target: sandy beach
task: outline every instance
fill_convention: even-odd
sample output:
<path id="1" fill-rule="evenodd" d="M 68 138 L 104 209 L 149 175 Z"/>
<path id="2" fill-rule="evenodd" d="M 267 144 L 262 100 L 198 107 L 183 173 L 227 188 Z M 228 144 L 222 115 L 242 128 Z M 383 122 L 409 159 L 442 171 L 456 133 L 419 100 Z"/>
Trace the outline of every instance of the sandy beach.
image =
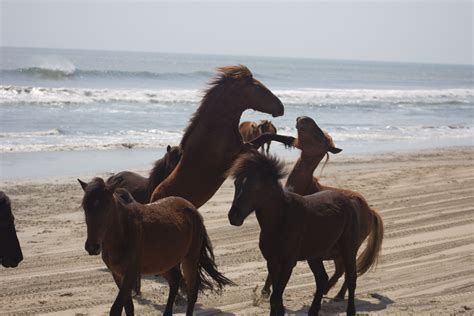
<path id="1" fill-rule="evenodd" d="M 474 147 L 455 148 L 366 156 L 349 157 L 344 155 L 332 156 L 321 178 L 321 183 L 352 189 L 363 193 L 371 205 L 380 211 L 385 223 L 385 238 L 378 268 L 359 278 L 356 291 L 356 309 L 361 314 L 388 315 L 473 314 L 474 307 Z M 0 188 L 10 196 L 16 218 L 16 224 L 25 259 L 17 269 L 0 269 L 0 314 L 100 315 L 107 314 L 118 290 L 100 257 L 90 257 L 84 249 L 86 230 L 83 212 L 80 206 L 82 191 L 75 178 L 56 178 L 30 181 L 2 182 Z M 226 288 L 220 296 L 213 294 L 199 295 L 196 314 L 269 314 L 269 303 L 258 298 L 266 274 L 266 266 L 258 248 L 259 227 L 253 214 L 241 227 L 233 227 L 228 223 L 227 215 L 235 188 L 227 180 L 214 197 L 200 209 L 213 244 L 219 269 L 239 285 Z M 315 288 L 314 279 L 306 263 L 302 262 L 296 266 L 284 296 L 288 314 L 306 314 Z M 160 315 L 164 309 L 168 288 L 163 281 L 154 277 L 145 277 L 142 283 L 142 296 L 134 300 L 137 315 Z M 323 303 L 321 314 L 330 315 L 345 312 L 346 302 L 336 302 L 331 300 L 342 283 L 341 279 Z M 185 312 L 185 305 L 181 304 L 174 309 L 176 314 Z M 326 262 L 329 275 L 333 270 L 332 263 Z"/>

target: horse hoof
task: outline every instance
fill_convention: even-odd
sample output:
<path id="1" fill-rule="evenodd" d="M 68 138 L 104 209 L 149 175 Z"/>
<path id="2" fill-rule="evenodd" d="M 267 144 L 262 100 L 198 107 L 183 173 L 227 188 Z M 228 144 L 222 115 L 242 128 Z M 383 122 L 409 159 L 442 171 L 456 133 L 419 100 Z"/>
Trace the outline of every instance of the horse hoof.
<path id="1" fill-rule="evenodd" d="M 135 297 L 140 297 L 142 293 L 141 292 L 141 291 L 136 292 L 134 291 L 132 296 Z"/>
<path id="2" fill-rule="evenodd" d="M 175 300 L 175 305 L 178 306 L 185 306 L 187 303 L 187 301 L 185 297 L 179 293 L 178 293 Z"/>
<path id="3" fill-rule="evenodd" d="M 270 298 L 271 292 L 269 291 L 263 290 L 262 289 L 261 294 L 262 299 L 267 300 Z"/>
<path id="4" fill-rule="evenodd" d="M 343 297 L 339 296 L 335 296 L 333 299 L 333 301 L 340 302 L 344 301 L 346 299 Z"/>

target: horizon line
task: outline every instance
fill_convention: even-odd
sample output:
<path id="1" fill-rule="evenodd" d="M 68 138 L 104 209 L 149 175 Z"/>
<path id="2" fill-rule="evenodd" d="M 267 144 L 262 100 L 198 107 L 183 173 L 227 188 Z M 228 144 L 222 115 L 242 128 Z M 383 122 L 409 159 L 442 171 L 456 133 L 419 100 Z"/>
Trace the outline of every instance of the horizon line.
<path id="1" fill-rule="evenodd" d="M 0 48 L 27 49 L 61 50 L 65 51 L 70 50 L 101 52 L 145 53 L 187 55 L 208 56 L 231 57 L 269 58 L 284 59 L 318 60 L 323 61 L 357 62 L 376 63 L 410 64 L 430 65 L 451 66 L 465 66 L 474 67 L 474 60 L 471 60 L 471 64 L 459 63 L 433 62 L 405 61 L 393 60 L 354 59 L 342 59 L 323 57 L 287 56 L 265 55 L 259 55 L 245 54 L 245 55 L 229 53 L 207 53 L 185 52 L 161 51 L 146 50 L 112 49 L 77 48 L 40 47 L 24 46 L 6 46 L 0 44 Z"/>

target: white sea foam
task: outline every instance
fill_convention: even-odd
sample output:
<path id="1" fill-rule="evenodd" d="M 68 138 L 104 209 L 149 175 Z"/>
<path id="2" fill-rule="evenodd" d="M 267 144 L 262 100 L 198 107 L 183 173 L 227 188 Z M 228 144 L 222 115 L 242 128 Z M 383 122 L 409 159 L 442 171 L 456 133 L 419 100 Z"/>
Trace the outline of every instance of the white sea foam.
<path id="1" fill-rule="evenodd" d="M 28 104 L 35 105 L 57 105 L 107 103 L 143 103 L 167 105 L 182 104 L 197 104 L 201 99 L 204 92 L 194 89 L 162 89 L 158 90 L 144 89 L 131 89 L 127 90 L 115 89 L 54 88 L 11 86 L 0 86 L 0 105 Z M 474 102 L 474 89 L 447 89 L 425 90 L 388 90 L 366 89 L 298 89 L 296 90 L 276 90 L 275 93 L 282 101 L 286 105 L 321 106 L 348 105 L 370 106 L 383 104 L 404 107 L 405 106 L 430 104 L 432 105 L 455 104 L 465 104 Z"/>
<path id="2" fill-rule="evenodd" d="M 166 131 L 154 129 L 137 131 L 133 130 L 125 131 L 109 132 L 97 135 L 97 134 L 90 135 L 82 133 L 68 134 L 64 133 L 57 129 L 52 130 L 38 131 L 12 133 L 14 132 L 0 133 L 0 152 L 26 152 L 49 151 L 84 150 L 101 150 L 123 148 L 162 148 L 168 145 L 173 145 L 178 144 L 182 136 L 182 132 L 178 131 Z"/>
<path id="3" fill-rule="evenodd" d="M 157 129 L 139 130 L 124 130 L 91 135 L 81 133 L 69 134 L 57 129 L 52 130 L 12 133 L 0 133 L 0 152 L 27 152 L 50 151 L 89 150 L 101 150 L 131 148 L 161 148 L 171 145 L 178 144 L 182 136 L 182 131 L 166 131 Z M 411 126 L 397 127 L 393 126 L 377 127 L 362 126 L 358 127 L 339 127 L 328 130 L 337 144 L 342 145 L 346 143 L 396 142 L 415 141 L 431 141 L 451 139 L 468 141 L 474 139 L 474 128 L 468 124 L 458 126 Z M 287 126 L 281 126 L 278 133 L 296 136 L 296 128 Z"/>

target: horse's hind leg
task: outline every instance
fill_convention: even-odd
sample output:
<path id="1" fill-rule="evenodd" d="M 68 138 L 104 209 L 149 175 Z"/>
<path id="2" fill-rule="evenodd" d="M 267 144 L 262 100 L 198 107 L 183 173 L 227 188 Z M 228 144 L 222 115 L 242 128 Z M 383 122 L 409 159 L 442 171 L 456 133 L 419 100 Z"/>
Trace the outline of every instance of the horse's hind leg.
<path id="1" fill-rule="evenodd" d="M 268 154 L 269 153 L 270 143 L 272 142 L 268 142 L 267 145 L 266 153 Z"/>
<path id="2" fill-rule="evenodd" d="M 318 315 L 321 306 L 321 302 L 323 295 L 327 288 L 328 284 L 328 276 L 325 270 L 322 260 L 316 259 L 308 260 L 309 265 L 314 275 L 316 283 L 316 292 L 308 314 L 309 315 Z"/>
<path id="3" fill-rule="evenodd" d="M 355 292 L 357 277 L 356 261 L 357 251 L 357 246 L 355 242 L 357 234 L 352 231 L 353 234 L 346 233 L 344 237 L 344 242 L 342 254 L 345 270 L 345 286 L 346 284 L 349 292 L 347 308 L 347 315 L 352 316 L 356 316 L 355 303 Z"/>
<path id="4" fill-rule="evenodd" d="M 135 285 L 134 290 L 136 296 L 140 296 L 141 294 L 141 276 L 140 274 L 137 278 Z"/>
<path id="5" fill-rule="evenodd" d="M 347 308 L 347 315 L 351 316 L 356 314 L 355 307 L 355 292 L 357 276 L 356 269 L 356 256 L 355 252 L 349 254 L 344 258 L 345 272 L 345 285 L 346 283 L 348 288 L 349 294 Z"/>
<path id="6" fill-rule="evenodd" d="M 179 265 L 170 270 L 163 274 L 163 276 L 167 281 L 170 287 L 169 294 L 164 315 L 164 316 L 171 315 L 172 315 L 173 306 L 179 289 L 180 283 L 182 279 L 181 271 Z"/>
<path id="7" fill-rule="evenodd" d="M 340 289 L 335 298 L 338 300 L 344 300 L 347 289 L 347 283 L 345 279 L 344 282 Z"/>
<path id="8" fill-rule="evenodd" d="M 198 279 L 198 258 L 193 258 L 187 257 L 182 261 L 183 275 L 186 283 L 187 291 L 187 299 L 188 299 L 186 315 L 191 316 L 193 315 L 194 306 L 196 302 L 199 288 Z"/>
<path id="9" fill-rule="evenodd" d="M 333 275 L 329 280 L 328 286 L 324 294 L 327 294 L 332 287 L 336 284 L 339 279 L 344 273 L 344 263 L 341 257 L 336 257 L 334 260 L 335 267 L 335 271 Z M 346 289 L 345 282 L 344 280 L 344 284 L 341 288 L 341 289 L 336 296 L 336 299 L 340 299 L 343 300 L 345 295 Z"/>

